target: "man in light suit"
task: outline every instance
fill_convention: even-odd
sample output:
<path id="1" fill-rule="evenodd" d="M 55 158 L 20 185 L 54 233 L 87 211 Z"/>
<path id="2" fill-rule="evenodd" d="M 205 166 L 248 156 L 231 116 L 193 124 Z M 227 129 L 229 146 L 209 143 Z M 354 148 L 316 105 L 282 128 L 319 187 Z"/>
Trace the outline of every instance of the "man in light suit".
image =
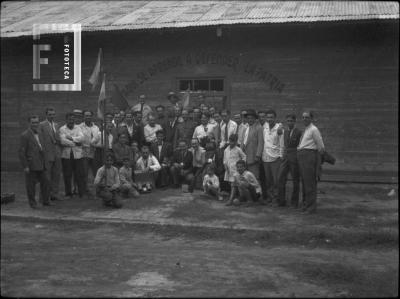
<path id="1" fill-rule="evenodd" d="M 243 138 L 243 142 L 241 145 L 242 151 L 246 154 L 247 158 L 247 167 L 249 171 L 253 173 L 258 180 L 260 180 L 259 175 L 259 167 L 263 150 L 263 129 L 259 122 L 256 122 L 257 116 L 256 112 L 252 109 L 249 109 L 245 116 L 247 120 L 248 126 L 244 132 Z"/>
<path id="2" fill-rule="evenodd" d="M 39 121 L 39 117 L 35 115 L 29 116 L 30 127 L 22 133 L 20 140 L 19 157 L 21 163 L 24 169 L 26 188 L 29 204 L 33 209 L 37 207 L 37 204 L 35 198 L 35 186 L 38 180 L 40 183 L 42 205 L 50 205 L 49 198 L 49 188 L 46 173 L 46 164 L 43 146 L 44 142 L 42 134 L 38 131 Z"/>
<path id="3" fill-rule="evenodd" d="M 58 124 L 54 122 L 55 114 L 55 109 L 51 107 L 47 107 L 45 112 L 46 114 L 46 120 L 42 121 L 39 125 L 38 130 L 43 137 L 43 141 L 42 145 L 46 164 L 46 173 L 49 184 L 50 200 L 62 200 L 62 197 L 58 196 L 59 189 L 59 185 L 61 174 L 61 154 L 60 143 L 59 130 Z"/>
<path id="4" fill-rule="evenodd" d="M 152 108 L 147 104 L 145 104 L 146 96 L 144 95 L 140 95 L 138 99 L 139 99 L 139 103 L 135 105 L 131 108 L 131 111 L 134 112 L 136 111 L 141 113 L 142 117 L 142 123 L 144 127 L 148 122 L 148 114 L 152 112 Z"/>

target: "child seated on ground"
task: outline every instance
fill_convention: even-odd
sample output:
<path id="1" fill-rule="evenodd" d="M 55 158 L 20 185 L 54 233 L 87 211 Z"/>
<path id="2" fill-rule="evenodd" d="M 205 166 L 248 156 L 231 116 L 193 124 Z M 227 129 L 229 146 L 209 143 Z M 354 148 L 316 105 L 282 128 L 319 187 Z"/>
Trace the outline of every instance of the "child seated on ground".
<path id="1" fill-rule="evenodd" d="M 240 159 L 236 164 L 237 173 L 234 176 L 234 181 L 232 185 L 232 190 L 230 198 L 227 205 L 238 204 L 245 202 L 249 203 L 257 201 L 261 194 L 261 188 L 256 178 L 252 172 L 246 170 L 246 162 Z M 235 198 L 236 194 L 239 196 Z"/>
<path id="2" fill-rule="evenodd" d="M 106 161 L 104 165 L 98 169 L 94 182 L 94 185 L 96 189 L 96 196 L 102 199 L 104 206 L 111 206 L 117 208 L 121 208 L 122 206 L 121 202 L 117 197 L 117 192 L 119 191 L 120 183 L 118 169 L 112 165 L 114 161 L 114 158 L 112 154 L 108 153 L 106 157 Z"/>
<path id="3" fill-rule="evenodd" d="M 221 195 L 220 194 L 220 186 L 219 179 L 216 175 L 215 172 L 215 168 L 213 164 L 207 166 L 207 174 L 204 176 L 203 181 L 203 187 L 204 193 L 212 196 L 217 198 L 217 199 L 222 201 L 223 199 Z"/>
<path id="4" fill-rule="evenodd" d="M 134 197 L 134 198 L 139 196 L 139 194 L 137 190 L 138 188 L 132 177 L 132 168 L 130 167 L 131 163 L 130 159 L 128 157 L 124 157 L 123 160 L 123 166 L 119 169 L 119 173 L 121 186 L 120 185 L 121 193 L 129 197 Z"/>

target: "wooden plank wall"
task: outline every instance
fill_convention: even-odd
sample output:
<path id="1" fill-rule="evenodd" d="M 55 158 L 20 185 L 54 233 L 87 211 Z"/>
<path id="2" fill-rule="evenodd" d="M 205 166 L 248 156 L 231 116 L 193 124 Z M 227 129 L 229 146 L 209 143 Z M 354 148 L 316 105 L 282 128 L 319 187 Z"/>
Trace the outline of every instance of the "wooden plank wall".
<path id="1" fill-rule="evenodd" d="M 293 112 L 300 116 L 303 109 L 313 109 L 316 114 L 317 124 L 323 135 L 327 148 L 337 159 L 337 165 L 325 167 L 326 173 L 338 180 L 397 182 L 398 122 L 398 22 L 390 21 L 371 22 L 298 24 L 282 24 L 254 26 L 233 26 L 222 29 L 222 37 L 218 38 L 214 28 L 194 28 L 187 30 L 134 31 L 82 33 L 82 68 L 83 92 L 57 93 L 31 92 L 32 74 L 32 41 L 28 38 L 4 39 L 2 45 L 1 118 L 2 138 L 2 163 L 3 167 L 14 168 L 17 164 L 16 149 L 20 132 L 26 127 L 26 117 L 31 112 L 44 116 L 44 106 L 51 105 L 56 107 L 59 121 L 63 123 L 64 113 L 74 108 L 96 110 L 98 91 L 92 93 L 87 82 L 97 57 L 98 47 L 103 48 L 108 81 L 107 90 L 115 83 L 125 92 L 130 104 L 134 104 L 138 95 L 145 92 L 151 105 L 161 104 L 168 105 L 166 94 L 171 90 L 176 90 L 176 78 L 183 77 L 221 76 L 226 78 L 229 109 L 235 112 L 243 108 L 273 108 L 277 111 L 279 120 L 284 121 L 285 114 Z"/>

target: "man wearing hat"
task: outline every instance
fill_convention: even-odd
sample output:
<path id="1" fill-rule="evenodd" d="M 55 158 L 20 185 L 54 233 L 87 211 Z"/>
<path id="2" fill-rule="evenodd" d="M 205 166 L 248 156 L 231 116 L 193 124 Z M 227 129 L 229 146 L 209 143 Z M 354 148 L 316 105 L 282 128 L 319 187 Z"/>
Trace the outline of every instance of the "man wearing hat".
<path id="1" fill-rule="evenodd" d="M 149 105 L 145 104 L 145 102 L 146 96 L 143 94 L 139 96 L 139 103 L 133 106 L 131 110 L 134 112 L 136 111 L 141 112 L 142 116 L 142 122 L 144 126 L 148 123 L 148 114 L 152 112 L 152 108 Z"/>
<path id="2" fill-rule="evenodd" d="M 258 117 L 256 113 L 253 109 L 249 109 L 244 116 L 246 117 L 248 125 L 243 134 L 243 141 L 241 145 L 242 150 L 246 154 L 247 158 L 247 166 L 248 170 L 254 174 L 258 181 L 260 180 L 259 175 L 259 167 L 261 160 L 263 149 L 263 129 L 259 122 L 255 121 Z"/>
<path id="3" fill-rule="evenodd" d="M 83 121 L 83 111 L 80 109 L 74 109 L 73 111 L 75 123 L 77 125 L 81 125 Z"/>

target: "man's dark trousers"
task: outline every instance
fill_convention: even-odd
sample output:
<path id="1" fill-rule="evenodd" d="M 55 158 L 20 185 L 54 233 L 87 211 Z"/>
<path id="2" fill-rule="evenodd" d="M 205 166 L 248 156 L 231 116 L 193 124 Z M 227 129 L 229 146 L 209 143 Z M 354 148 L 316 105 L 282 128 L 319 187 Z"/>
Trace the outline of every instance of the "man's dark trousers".
<path id="1" fill-rule="evenodd" d="M 297 151 L 297 156 L 299 165 L 299 169 L 302 183 L 303 195 L 303 210 L 310 212 L 315 212 L 317 203 L 316 204 L 317 194 L 317 161 L 318 151 L 309 149 L 303 149 Z"/>
<path id="2" fill-rule="evenodd" d="M 278 183 L 278 204 L 282 206 L 286 204 L 286 190 L 287 176 L 289 172 L 291 176 L 293 183 L 293 189 L 291 199 L 291 205 L 297 208 L 299 200 L 299 188 L 300 180 L 299 167 L 297 157 L 297 153 L 296 148 L 287 152 L 285 157 L 282 161 L 279 172 Z"/>
<path id="3" fill-rule="evenodd" d="M 85 191 L 84 180 L 84 169 L 82 157 L 81 159 L 74 159 L 73 155 L 71 150 L 71 154 L 70 159 L 68 159 L 62 158 L 62 164 L 64 181 L 65 189 L 65 194 L 68 196 L 72 195 L 71 185 L 72 181 L 72 173 L 76 179 L 78 190 L 79 196 L 81 197 L 83 196 Z"/>
<path id="4" fill-rule="evenodd" d="M 43 171 L 29 171 L 29 173 L 25 173 L 25 181 L 28 198 L 30 204 L 33 205 L 37 202 L 35 200 L 36 184 L 38 182 L 40 182 L 40 197 L 43 203 L 45 204 L 49 202 L 49 183 L 45 170 L 41 170 Z"/>

